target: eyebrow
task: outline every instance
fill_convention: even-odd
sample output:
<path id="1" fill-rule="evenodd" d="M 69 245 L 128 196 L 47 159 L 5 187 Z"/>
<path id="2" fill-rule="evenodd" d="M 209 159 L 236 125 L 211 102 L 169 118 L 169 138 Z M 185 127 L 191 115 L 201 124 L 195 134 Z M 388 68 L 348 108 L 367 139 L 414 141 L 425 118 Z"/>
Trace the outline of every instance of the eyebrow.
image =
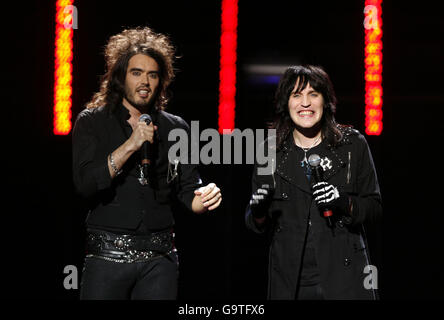
<path id="1" fill-rule="evenodd" d="M 319 92 L 313 89 L 311 89 L 308 93 L 308 94 L 315 93 L 319 93 Z M 292 94 L 298 94 L 302 92 L 302 90 L 300 91 L 293 91 Z"/>
<path id="2" fill-rule="evenodd" d="M 145 71 L 143 69 L 134 67 L 135 68 L 132 68 L 128 71 L 130 72 L 137 71 L 141 72 Z M 149 71 L 148 74 L 157 74 L 160 72 L 158 71 L 152 70 L 154 71 Z"/>

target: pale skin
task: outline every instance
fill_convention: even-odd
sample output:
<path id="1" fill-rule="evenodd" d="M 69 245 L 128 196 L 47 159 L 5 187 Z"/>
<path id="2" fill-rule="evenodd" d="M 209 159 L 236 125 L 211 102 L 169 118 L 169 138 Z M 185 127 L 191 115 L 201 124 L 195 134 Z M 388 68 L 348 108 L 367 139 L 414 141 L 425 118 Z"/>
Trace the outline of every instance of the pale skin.
<path id="1" fill-rule="evenodd" d="M 318 145 L 322 140 L 321 134 L 322 134 L 320 125 L 323 113 L 324 101 L 322 94 L 313 89 L 309 82 L 307 85 L 302 91 L 296 92 L 299 82 L 299 78 L 295 84 L 294 88 L 290 95 L 288 102 L 288 108 L 290 116 L 295 125 L 295 129 L 293 131 L 293 137 L 296 145 L 302 148 L 309 148 Z M 265 222 L 265 217 L 255 218 L 255 222 L 258 226 Z"/>
<path id="2" fill-rule="evenodd" d="M 146 109 L 153 98 L 160 82 L 159 75 L 159 68 L 157 62 L 152 58 L 146 55 L 140 54 L 136 54 L 129 60 L 125 82 L 125 96 L 122 102 L 123 106 L 129 110 L 130 117 L 127 121 L 131 126 L 133 131 L 130 137 L 120 146 L 112 152 L 113 160 L 116 167 L 120 169 L 131 156 L 135 152 L 141 148 L 142 144 L 146 141 L 153 143 L 154 134 L 157 129 L 151 122 L 148 126 L 145 122 L 139 122 L 139 118 L 142 113 L 147 113 Z M 222 200 L 221 190 L 213 182 L 194 191 L 195 195 L 192 202 L 192 212 L 199 214 L 216 209 L 220 204 Z M 108 158 L 108 167 L 111 178 L 115 178 L 116 174 L 111 165 L 109 157 Z"/>

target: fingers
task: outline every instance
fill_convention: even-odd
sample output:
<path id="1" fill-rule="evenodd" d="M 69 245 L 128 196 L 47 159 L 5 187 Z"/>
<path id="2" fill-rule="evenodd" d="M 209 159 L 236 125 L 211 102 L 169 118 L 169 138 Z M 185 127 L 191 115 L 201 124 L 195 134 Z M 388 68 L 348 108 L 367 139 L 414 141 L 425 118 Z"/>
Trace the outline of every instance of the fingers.
<path id="1" fill-rule="evenodd" d="M 329 184 L 325 182 L 319 182 L 315 184 L 312 186 L 312 190 L 313 188 L 314 190 L 326 187 Z"/>
<path id="2" fill-rule="evenodd" d="M 256 190 L 256 191 L 252 196 L 250 203 L 251 204 L 257 204 L 270 196 L 273 192 L 274 191 L 270 189 L 269 185 L 262 185 L 262 187 Z"/>
<path id="3" fill-rule="evenodd" d="M 250 205 L 257 205 L 265 198 L 261 196 L 262 197 L 253 196 L 251 200 L 250 201 Z"/>
<path id="4" fill-rule="evenodd" d="M 204 202 L 204 198 L 212 192 L 213 192 L 213 191 L 216 187 L 217 186 L 213 183 L 209 183 L 207 186 L 203 187 L 202 194 L 203 200 Z M 217 190 L 220 190 L 218 187 Z"/>
<path id="5" fill-rule="evenodd" d="M 313 195 L 315 196 L 319 194 L 326 194 L 328 193 L 337 191 L 337 189 L 332 185 L 327 184 L 327 185 L 322 186 L 314 188 L 314 190 Z"/>
<path id="6" fill-rule="evenodd" d="M 250 200 L 250 205 L 256 206 L 266 202 L 265 200 L 269 198 L 271 196 L 272 192 L 271 190 L 267 189 L 260 188 L 256 190 L 256 191 L 252 196 Z M 264 186 L 265 185 L 261 186 L 264 187 Z"/>
<path id="7" fill-rule="evenodd" d="M 194 191 L 195 194 L 201 196 L 201 200 L 204 206 L 208 208 L 208 210 L 212 210 L 218 207 L 220 204 L 222 200 L 221 190 L 213 183 L 211 183 L 206 186 L 198 189 Z"/>
<path id="8" fill-rule="evenodd" d="M 220 195 L 220 189 L 213 183 L 212 183 L 207 186 L 208 189 L 202 193 L 204 194 L 201 195 L 202 199 L 203 204 L 204 203 L 210 200 L 215 198 L 216 196 Z"/>
<path id="9" fill-rule="evenodd" d="M 253 194 L 252 196 L 252 200 L 256 200 L 260 201 L 266 198 L 266 194 Z"/>
<path id="10" fill-rule="evenodd" d="M 256 196 L 263 195 L 263 198 L 267 197 L 270 193 L 270 190 L 266 189 L 259 188 L 253 196 Z"/>
<path id="11" fill-rule="evenodd" d="M 135 130 L 134 130 L 139 137 L 141 144 L 145 141 L 150 141 L 148 142 L 153 143 L 154 139 L 154 132 L 159 128 L 156 126 L 152 124 L 154 123 L 150 123 L 148 126 L 145 122 L 138 122 L 136 125 Z"/>
<path id="12" fill-rule="evenodd" d="M 315 198 L 314 200 L 318 203 L 328 203 L 334 200 L 339 198 L 339 192 L 337 188 L 330 184 L 323 182 L 322 182 L 315 184 L 313 187 L 314 190 L 313 195 Z"/>
<path id="13" fill-rule="evenodd" d="M 217 199 L 217 202 L 215 204 L 208 208 L 209 211 L 210 209 L 210 211 L 215 209 L 219 206 L 222 201 L 222 197 L 221 195 L 218 201 Z"/>
<path id="14" fill-rule="evenodd" d="M 210 199 L 204 203 L 204 206 L 209 208 L 208 209 L 208 210 L 212 210 L 218 207 L 222 200 L 222 196 L 219 192 L 216 196 Z"/>
<path id="15" fill-rule="evenodd" d="M 267 189 L 263 189 L 261 188 L 257 190 L 256 193 L 257 194 L 259 194 L 268 195 L 268 191 Z"/>

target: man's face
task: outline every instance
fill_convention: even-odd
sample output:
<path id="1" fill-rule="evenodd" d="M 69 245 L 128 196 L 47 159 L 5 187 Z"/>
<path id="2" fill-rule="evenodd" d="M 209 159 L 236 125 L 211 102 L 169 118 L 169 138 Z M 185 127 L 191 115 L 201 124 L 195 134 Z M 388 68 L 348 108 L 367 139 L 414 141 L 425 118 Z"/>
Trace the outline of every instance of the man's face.
<path id="1" fill-rule="evenodd" d="M 301 92 L 296 92 L 298 85 L 298 79 L 288 101 L 289 113 L 291 118 L 297 127 L 305 129 L 311 128 L 320 123 L 323 113 L 324 100 L 322 94 L 314 90 L 308 82 L 307 85 Z"/>
<path id="2" fill-rule="evenodd" d="M 134 107 L 141 111 L 146 111 L 146 109 L 152 101 L 151 101 L 156 94 L 156 91 L 159 85 L 159 68 L 157 62 L 152 58 L 143 54 L 137 54 L 129 59 L 125 82 L 125 92 L 124 103 L 129 102 Z"/>

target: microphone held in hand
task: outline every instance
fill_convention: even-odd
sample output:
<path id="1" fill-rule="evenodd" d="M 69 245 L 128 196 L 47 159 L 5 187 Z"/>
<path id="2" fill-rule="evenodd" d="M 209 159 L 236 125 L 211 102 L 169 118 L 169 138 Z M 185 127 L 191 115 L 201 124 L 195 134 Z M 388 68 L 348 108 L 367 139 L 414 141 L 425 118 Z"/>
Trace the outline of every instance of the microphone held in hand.
<path id="1" fill-rule="evenodd" d="M 321 185 L 326 182 L 324 182 L 323 174 L 323 170 L 321 166 L 320 167 L 321 160 L 320 156 L 317 154 L 313 154 L 309 156 L 308 161 L 312 171 L 312 176 L 314 179 L 315 185 Z M 333 226 L 331 219 L 331 218 L 333 214 L 332 210 L 324 206 L 322 209 L 323 211 L 323 215 L 327 220 L 328 226 L 331 227 Z"/>
<path id="2" fill-rule="evenodd" d="M 148 126 L 152 121 L 152 119 L 150 115 L 146 114 L 142 114 L 139 118 L 139 122 L 146 122 Z"/>
<path id="3" fill-rule="evenodd" d="M 141 168 L 143 175 L 145 183 L 140 182 L 143 184 L 146 184 L 149 170 L 149 168 L 151 161 L 151 145 L 148 141 L 144 141 L 142 145 L 141 150 Z M 139 118 L 139 122 L 145 122 L 148 126 L 152 121 L 151 116 L 147 114 L 142 114 Z"/>

